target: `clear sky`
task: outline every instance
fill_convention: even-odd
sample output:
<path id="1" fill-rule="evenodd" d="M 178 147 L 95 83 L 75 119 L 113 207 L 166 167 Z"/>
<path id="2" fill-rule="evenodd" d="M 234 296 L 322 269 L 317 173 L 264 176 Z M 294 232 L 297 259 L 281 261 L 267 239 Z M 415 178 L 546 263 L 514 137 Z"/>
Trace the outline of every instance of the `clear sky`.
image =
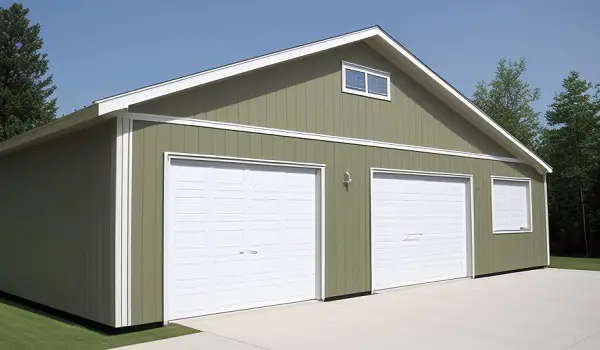
<path id="1" fill-rule="evenodd" d="M 516 59 L 522 56 L 528 60 L 527 81 L 541 88 L 542 100 L 534 106 L 542 113 L 561 87 L 561 82 L 571 69 L 579 71 L 585 79 L 600 83 L 600 0 L 525 0 L 403 1 L 355 0 L 333 1 L 326 0 L 280 1 L 132 0 L 21 0 L 31 10 L 30 18 L 40 24 L 56 85 L 60 114 L 67 114 L 103 97 L 235 61 L 378 24 L 459 90 L 470 97 L 477 81 L 492 79 L 497 61 L 503 57 Z M 12 1 L 0 0 L 2 7 L 9 6 Z"/>

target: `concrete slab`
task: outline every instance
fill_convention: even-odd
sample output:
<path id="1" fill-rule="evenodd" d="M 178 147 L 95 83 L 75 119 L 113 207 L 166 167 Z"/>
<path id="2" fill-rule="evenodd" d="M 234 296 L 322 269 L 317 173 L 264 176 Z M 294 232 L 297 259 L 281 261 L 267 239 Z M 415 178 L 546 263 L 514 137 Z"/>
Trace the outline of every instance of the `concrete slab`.
<path id="1" fill-rule="evenodd" d="M 197 349 L 206 350 L 256 350 L 260 348 L 234 340 L 208 333 L 198 333 L 189 335 L 157 341 L 116 348 L 120 350 L 162 350 L 166 349 L 179 350 L 193 350 Z"/>
<path id="2" fill-rule="evenodd" d="M 179 321 L 184 325 L 260 348 L 273 350 L 320 349 L 387 349 L 394 348 L 419 349 L 573 349 L 577 350 L 600 349 L 600 272 L 544 269 L 477 279 L 464 279 L 389 290 L 375 295 L 324 303 L 316 302 L 303 303 L 210 316 Z M 198 344 L 198 349 L 207 349 L 206 345 Z M 224 345 L 220 349 L 230 349 Z M 176 348 L 185 348 L 177 344 Z"/>

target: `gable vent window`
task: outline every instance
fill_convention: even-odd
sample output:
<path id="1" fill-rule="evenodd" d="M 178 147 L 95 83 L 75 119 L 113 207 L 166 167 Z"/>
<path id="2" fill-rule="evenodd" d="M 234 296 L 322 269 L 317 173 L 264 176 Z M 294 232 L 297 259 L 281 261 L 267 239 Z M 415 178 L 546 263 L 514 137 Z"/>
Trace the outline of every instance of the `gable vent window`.
<path id="1" fill-rule="evenodd" d="M 389 73 L 350 63 L 344 62 L 342 64 L 342 91 L 348 93 L 379 99 L 391 101 L 390 92 L 390 77 Z"/>

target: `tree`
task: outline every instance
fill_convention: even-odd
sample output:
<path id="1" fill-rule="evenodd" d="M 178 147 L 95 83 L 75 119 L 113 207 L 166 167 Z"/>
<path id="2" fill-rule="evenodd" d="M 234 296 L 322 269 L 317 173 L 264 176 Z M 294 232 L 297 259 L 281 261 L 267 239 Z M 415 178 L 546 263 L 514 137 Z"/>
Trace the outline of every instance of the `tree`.
<path id="1" fill-rule="evenodd" d="M 52 96 L 56 88 L 53 83 L 53 76 L 48 74 L 48 61 L 47 54 L 41 52 L 43 41 L 40 36 L 40 24 L 31 24 L 27 16 L 30 10 L 16 3 L 7 8 L 0 7 L 0 142 L 53 120 L 57 110 L 57 101 Z"/>
<path id="2" fill-rule="evenodd" d="M 498 63 L 494 79 L 489 83 L 482 81 L 477 83 L 473 98 L 474 103 L 501 126 L 529 148 L 533 148 L 540 132 L 539 113 L 534 111 L 532 103 L 540 99 L 540 88 L 534 88 L 521 79 L 526 70 L 526 63 L 525 58 L 516 61 L 501 59 Z"/>
<path id="3" fill-rule="evenodd" d="M 569 253 L 573 253 L 583 243 L 586 255 L 590 255 L 590 238 L 598 234 L 600 219 L 600 204 L 597 197 L 600 181 L 600 87 L 582 79 L 578 72 L 571 72 L 563 81 L 564 91 L 557 95 L 546 114 L 547 123 L 551 127 L 544 131 L 540 141 L 542 154 L 556 170 L 548 176 L 549 206 L 554 238 L 575 246 Z"/>

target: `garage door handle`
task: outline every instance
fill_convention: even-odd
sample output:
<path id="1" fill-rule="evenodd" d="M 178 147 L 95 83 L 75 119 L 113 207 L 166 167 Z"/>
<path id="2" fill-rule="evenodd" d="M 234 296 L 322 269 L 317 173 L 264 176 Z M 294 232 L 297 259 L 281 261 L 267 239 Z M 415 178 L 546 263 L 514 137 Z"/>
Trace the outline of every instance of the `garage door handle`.
<path id="1" fill-rule="evenodd" d="M 419 235 L 417 236 L 421 236 L 424 234 L 422 233 L 409 233 L 411 234 L 406 234 L 404 239 L 402 240 L 405 241 L 407 240 L 410 239 L 410 236 Z"/>
<path id="2" fill-rule="evenodd" d="M 256 254 L 259 252 L 251 250 L 246 250 L 248 251 L 240 251 L 239 254 Z"/>

